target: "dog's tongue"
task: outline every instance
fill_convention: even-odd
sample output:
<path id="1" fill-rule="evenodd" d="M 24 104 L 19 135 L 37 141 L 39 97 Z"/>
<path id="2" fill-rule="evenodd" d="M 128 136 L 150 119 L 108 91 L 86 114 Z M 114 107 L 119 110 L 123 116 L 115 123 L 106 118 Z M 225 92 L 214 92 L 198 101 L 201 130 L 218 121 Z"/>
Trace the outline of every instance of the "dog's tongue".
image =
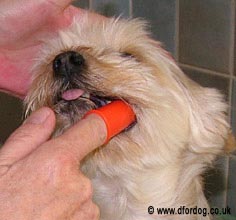
<path id="1" fill-rule="evenodd" d="M 84 91 L 80 89 L 71 89 L 66 91 L 62 94 L 62 98 L 67 101 L 75 100 L 79 98 L 79 97 L 83 95 Z"/>

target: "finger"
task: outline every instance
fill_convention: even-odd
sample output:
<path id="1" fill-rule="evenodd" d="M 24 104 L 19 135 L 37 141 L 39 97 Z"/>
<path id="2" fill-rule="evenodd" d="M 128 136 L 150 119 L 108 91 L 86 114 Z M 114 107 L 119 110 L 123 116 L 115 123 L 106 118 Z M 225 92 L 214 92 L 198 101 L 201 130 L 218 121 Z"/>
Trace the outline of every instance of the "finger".
<path id="1" fill-rule="evenodd" d="M 79 20 L 85 16 L 86 16 L 90 17 L 88 18 L 95 21 L 99 20 L 103 21 L 102 20 L 106 19 L 106 17 L 102 15 L 96 13 L 83 9 L 74 6 L 70 6 L 66 8 L 63 13 L 64 15 L 64 17 L 62 17 L 63 21 L 57 19 L 57 22 L 61 23 L 59 27 L 65 27 L 70 25 L 74 19 L 75 17 L 78 21 Z"/>
<path id="2" fill-rule="evenodd" d="M 48 140 L 55 126 L 55 116 L 52 110 L 46 107 L 44 107 L 39 110 L 35 112 L 10 136 L 2 148 L 0 152 L 0 165 L 10 165 L 16 162 L 32 152 L 36 148 L 47 140 Z"/>
<path id="3" fill-rule="evenodd" d="M 85 203 L 80 207 L 79 206 L 79 210 L 77 210 L 77 211 L 74 215 L 72 219 L 74 220 L 83 219 L 97 220 L 100 219 L 100 211 L 97 205 L 95 205 L 91 200 Z"/>
<path id="4" fill-rule="evenodd" d="M 69 5 L 74 0 L 48 0 L 46 1 L 50 4 L 52 4 L 59 7 L 63 9 Z"/>
<path id="5" fill-rule="evenodd" d="M 76 158 L 80 161 L 81 160 L 88 154 L 98 147 L 102 145 L 105 142 L 107 134 L 106 126 L 103 120 L 98 116 L 94 114 L 92 114 L 82 120 L 72 127 L 70 129 L 60 136 L 52 140 L 53 142 L 53 146 L 61 148 L 67 148 L 64 150 L 72 152 Z"/>

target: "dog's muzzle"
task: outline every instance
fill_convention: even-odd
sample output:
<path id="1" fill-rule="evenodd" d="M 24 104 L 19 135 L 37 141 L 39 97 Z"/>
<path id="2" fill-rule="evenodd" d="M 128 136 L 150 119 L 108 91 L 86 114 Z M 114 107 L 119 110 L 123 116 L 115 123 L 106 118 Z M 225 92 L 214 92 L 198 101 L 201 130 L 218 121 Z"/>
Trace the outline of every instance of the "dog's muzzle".
<path id="1" fill-rule="evenodd" d="M 73 51 L 67 51 L 57 55 L 53 60 L 53 64 L 54 78 L 63 82 L 63 89 L 59 93 L 59 97 L 56 97 L 55 104 L 59 102 L 60 100 L 64 100 L 65 102 L 69 102 L 77 100 L 90 100 L 96 107 L 100 107 L 110 103 L 111 99 L 107 97 L 102 97 L 97 95 L 96 92 L 92 94 L 84 88 L 79 88 L 81 87 L 74 82 L 80 81 L 81 84 L 83 84 L 81 77 L 85 68 L 86 68 L 85 61 L 84 57 L 80 53 Z"/>
<path id="2" fill-rule="evenodd" d="M 88 111 L 92 109 L 96 109 L 104 106 L 110 103 L 115 100 L 122 99 L 121 97 L 108 96 L 100 91 L 95 90 L 97 89 L 92 90 L 86 87 L 87 82 L 84 82 L 84 78 L 83 75 L 86 71 L 86 65 L 84 57 L 80 53 L 73 51 L 69 51 L 58 54 L 54 59 L 53 62 L 53 70 L 54 74 L 55 82 L 61 83 L 61 87 L 55 97 L 53 102 L 55 106 L 56 112 L 59 114 L 64 114 L 71 117 L 71 120 L 77 119 L 76 115 L 80 114 L 84 114 Z M 128 128 L 133 126 L 133 125 Z"/>

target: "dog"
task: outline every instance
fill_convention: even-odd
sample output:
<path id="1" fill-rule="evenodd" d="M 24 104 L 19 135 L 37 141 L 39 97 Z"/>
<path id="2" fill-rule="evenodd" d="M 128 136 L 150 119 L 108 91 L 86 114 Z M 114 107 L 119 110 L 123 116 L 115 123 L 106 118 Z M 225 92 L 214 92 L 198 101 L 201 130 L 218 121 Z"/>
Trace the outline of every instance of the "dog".
<path id="1" fill-rule="evenodd" d="M 202 175 L 215 159 L 222 152 L 229 129 L 226 116 L 227 108 L 223 95 L 215 89 L 202 87 L 185 76 L 174 60 L 162 47 L 160 43 L 152 39 L 146 22 L 140 19 L 117 19 L 111 18 L 98 21 L 91 20 L 87 17 L 78 21 L 74 21 L 71 27 L 60 32 L 58 36 L 46 43 L 34 67 L 32 85 L 25 100 L 26 116 L 43 106 L 48 106 L 55 111 L 57 120 L 54 136 L 58 136 L 82 118 L 87 111 L 103 106 L 113 100 L 123 100 L 129 104 L 136 114 L 137 122 L 133 127 L 117 135 L 108 142 L 86 157 L 82 163 L 82 171 L 92 180 L 94 191 L 94 200 L 100 209 L 102 220 L 149 220 L 154 219 L 177 220 L 210 219 L 210 215 L 205 216 L 201 213 L 189 215 L 185 214 L 171 213 L 158 214 L 156 209 L 186 207 L 190 208 L 205 209 L 209 207 L 203 191 L 204 187 Z M 154 214 L 150 213 L 150 207 L 154 209 Z"/>

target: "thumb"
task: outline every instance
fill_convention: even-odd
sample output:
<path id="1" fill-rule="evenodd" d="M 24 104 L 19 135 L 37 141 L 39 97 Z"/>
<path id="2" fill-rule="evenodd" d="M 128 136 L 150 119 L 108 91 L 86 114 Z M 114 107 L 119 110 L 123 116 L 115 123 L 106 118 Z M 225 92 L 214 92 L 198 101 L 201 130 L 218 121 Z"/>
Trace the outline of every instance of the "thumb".
<path id="1" fill-rule="evenodd" d="M 93 114 L 89 115 L 85 118 L 81 120 L 76 124 L 60 136 L 54 139 L 50 140 L 52 146 L 54 146 L 54 147 L 54 151 L 58 150 L 56 148 L 64 148 L 68 151 L 72 152 L 75 157 L 76 157 L 78 161 L 80 161 L 88 154 L 105 143 L 106 138 L 107 134 L 107 129 L 105 123 L 101 117 L 97 115 Z"/>
<path id="2" fill-rule="evenodd" d="M 0 165 L 11 165 L 20 160 L 33 151 L 41 144 L 48 140 L 54 129 L 55 125 L 55 116 L 53 112 L 50 108 L 44 107 L 33 113 L 30 117 L 26 119 L 26 121 L 13 133 L 11 135 L 7 140 L 0 151 Z"/>

